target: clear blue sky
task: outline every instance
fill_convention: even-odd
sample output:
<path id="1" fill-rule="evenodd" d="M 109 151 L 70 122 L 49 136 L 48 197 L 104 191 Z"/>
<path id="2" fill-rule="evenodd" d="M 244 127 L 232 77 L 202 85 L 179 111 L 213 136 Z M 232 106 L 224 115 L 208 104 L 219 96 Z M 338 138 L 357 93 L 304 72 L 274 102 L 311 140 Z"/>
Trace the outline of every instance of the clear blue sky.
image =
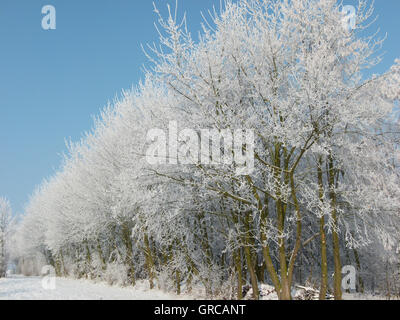
<path id="1" fill-rule="evenodd" d="M 54 173 L 60 163 L 60 154 L 65 151 L 65 138 L 79 139 L 82 133 L 92 127 L 92 115 L 97 115 L 100 109 L 125 89 L 137 84 L 142 75 L 141 66 L 147 61 L 139 45 L 157 40 L 157 34 L 153 24 L 155 19 L 151 0 L 0 0 L 0 194 L 9 198 L 16 212 L 21 212 L 29 196 L 42 179 Z M 376 72 L 384 71 L 400 53 L 400 0 L 376 0 L 376 12 L 380 17 L 377 24 L 389 36 L 385 46 L 386 56 L 383 64 Z M 200 11 L 219 5 L 219 0 L 179 0 L 179 13 L 187 12 L 190 30 L 195 33 L 199 30 L 201 19 Z M 46 31 L 41 28 L 42 7 L 49 4 L 55 6 L 57 13 L 57 29 Z M 156 0 L 159 9 L 166 9 L 165 3 L 175 4 L 175 0 Z M 344 0 L 344 4 L 353 4 L 354 0 Z"/>

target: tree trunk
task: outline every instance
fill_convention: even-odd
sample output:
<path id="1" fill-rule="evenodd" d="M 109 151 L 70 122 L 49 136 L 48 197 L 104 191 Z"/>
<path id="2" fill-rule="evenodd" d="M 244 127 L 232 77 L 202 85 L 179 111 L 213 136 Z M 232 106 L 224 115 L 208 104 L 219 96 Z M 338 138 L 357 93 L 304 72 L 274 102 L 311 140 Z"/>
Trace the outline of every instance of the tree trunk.
<path id="1" fill-rule="evenodd" d="M 328 174 L 328 178 L 330 190 L 330 197 L 332 208 L 331 214 L 333 223 L 333 230 L 332 234 L 333 244 L 334 271 L 334 294 L 335 300 L 342 300 L 342 292 L 341 285 L 342 277 L 341 270 L 340 249 L 340 245 L 338 231 L 338 220 L 336 208 L 337 203 L 336 203 L 335 182 L 335 172 L 332 155 L 329 157 Z"/>
<path id="2" fill-rule="evenodd" d="M 359 255 L 356 249 L 353 249 L 354 254 L 357 268 L 358 274 L 358 283 L 359 287 L 358 290 L 360 293 L 364 293 L 364 282 L 361 276 L 361 267 Z"/>
<path id="3" fill-rule="evenodd" d="M 249 214 L 247 214 L 245 218 L 245 244 L 244 251 L 248 270 L 249 270 L 251 282 L 252 284 L 253 294 L 253 298 L 256 300 L 260 299 L 259 298 L 259 292 L 257 276 L 255 270 L 254 266 L 254 262 L 252 258 L 252 255 L 250 245 L 250 231 L 249 218 Z"/>
<path id="4" fill-rule="evenodd" d="M 235 262 L 235 266 L 237 274 L 238 279 L 237 286 L 237 299 L 239 300 L 243 299 L 243 286 L 242 269 L 241 252 L 240 247 L 234 255 Z"/>
<path id="5" fill-rule="evenodd" d="M 122 227 L 122 231 L 123 239 L 126 249 L 126 251 L 125 262 L 128 267 L 128 276 L 130 280 L 132 285 L 134 286 L 136 282 L 135 275 L 135 267 L 133 261 L 133 249 L 131 235 L 131 230 L 129 226 L 125 223 Z"/>
<path id="6" fill-rule="evenodd" d="M 145 234 L 144 238 L 145 250 L 146 264 L 148 271 L 150 287 L 150 289 L 153 289 L 154 287 L 154 262 L 151 249 L 150 246 L 149 239 L 147 234 Z"/>
<path id="7" fill-rule="evenodd" d="M 321 284 L 319 298 L 321 300 L 325 300 L 327 291 L 328 281 L 327 258 L 326 234 L 325 231 L 325 221 L 323 212 L 320 219 L 320 229 L 321 251 Z M 322 204 L 324 195 L 323 188 L 322 160 L 320 158 L 318 169 L 318 176 L 319 194 L 319 198 Z"/>

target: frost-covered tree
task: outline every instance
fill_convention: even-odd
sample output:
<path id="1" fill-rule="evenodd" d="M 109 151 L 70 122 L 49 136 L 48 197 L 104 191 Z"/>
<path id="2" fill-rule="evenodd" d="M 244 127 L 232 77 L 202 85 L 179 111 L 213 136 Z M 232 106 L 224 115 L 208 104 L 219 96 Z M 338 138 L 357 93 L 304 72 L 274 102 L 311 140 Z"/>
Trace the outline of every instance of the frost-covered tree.
<path id="1" fill-rule="evenodd" d="M 168 20 L 159 19 L 166 32 L 161 35 L 162 50 L 151 48 L 156 57 L 154 71 L 157 78 L 176 99 L 170 113 L 179 122 L 193 128 L 212 127 L 221 129 L 252 128 L 257 136 L 255 152 L 256 168 L 252 174 L 237 177 L 234 166 L 208 167 L 198 164 L 193 174 L 185 177 L 175 175 L 170 178 L 199 187 L 202 193 L 221 197 L 236 214 L 235 228 L 243 224 L 236 233 L 244 250 L 252 282 L 254 296 L 257 297 L 257 280 L 250 248 L 258 243 L 271 279 L 281 298 L 289 299 L 294 269 L 302 240 L 302 222 L 312 213 L 320 220 L 322 238 L 327 230 L 331 233 L 335 274 L 334 289 L 336 299 L 341 297 L 341 271 L 339 233 L 345 232 L 349 245 L 354 240 L 343 217 L 350 214 L 362 224 L 368 219 L 365 212 L 377 212 L 386 203 L 394 206 L 386 209 L 393 213 L 398 206 L 397 181 L 387 187 L 391 189 L 379 203 L 373 200 L 378 189 L 383 187 L 377 180 L 399 179 L 385 150 L 391 142 L 381 135 L 382 122 L 387 120 L 393 108 L 393 98 L 398 97 L 398 73 L 393 69 L 384 75 L 365 78 L 363 71 L 379 63 L 376 53 L 382 42 L 371 37 L 363 38 L 358 31 L 364 31 L 366 22 L 372 14 L 365 1 L 360 1 L 356 27 L 351 31 L 343 27 L 341 5 L 334 1 L 299 0 L 295 1 L 251 1 L 227 2 L 224 12 L 213 19 L 214 28 L 205 28 L 199 43 L 195 44 L 189 33 L 170 16 Z M 315 175 L 316 170 L 322 174 L 322 178 L 310 188 L 310 171 Z M 372 146 L 379 146 L 379 152 L 371 154 L 365 159 L 365 152 L 373 150 Z M 358 227 L 355 231 L 360 238 L 364 239 L 362 228 Z M 360 187 L 356 198 L 353 190 L 355 185 Z M 383 166 L 382 170 L 375 171 L 378 165 Z M 347 200 L 339 204 L 339 197 Z M 276 254 L 276 262 L 270 254 Z M 258 221 L 253 226 L 249 221 Z M 245 239 L 250 234 L 253 239 Z M 322 247 L 327 243 L 322 239 Z M 393 92 L 391 97 L 386 90 Z"/>
<path id="2" fill-rule="evenodd" d="M 6 276 L 7 266 L 8 266 L 9 250 L 8 245 L 9 247 L 9 242 L 11 234 L 12 220 L 12 214 L 10 202 L 4 197 L 0 197 L 0 278 Z"/>

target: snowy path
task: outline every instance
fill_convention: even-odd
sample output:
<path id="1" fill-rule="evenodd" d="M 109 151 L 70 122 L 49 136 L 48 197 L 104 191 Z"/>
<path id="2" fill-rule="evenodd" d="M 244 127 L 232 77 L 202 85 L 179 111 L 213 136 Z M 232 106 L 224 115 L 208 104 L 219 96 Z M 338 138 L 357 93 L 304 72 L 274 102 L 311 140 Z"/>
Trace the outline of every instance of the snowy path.
<path id="1" fill-rule="evenodd" d="M 56 279 L 56 290 L 45 290 L 42 286 L 42 277 L 34 277 L 12 276 L 4 279 L 0 279 L 0 300 L 162 300 L 181 299 L 184 297 L 179 297 L 173 294 L 163 292 L 159 290 L 146 290 L 144 285 L 133 288 L 123 288 L 115 286 L 110 286 L 103 283 L 96 283 L 85 280 L 77 280 L 61 278 Z"/>

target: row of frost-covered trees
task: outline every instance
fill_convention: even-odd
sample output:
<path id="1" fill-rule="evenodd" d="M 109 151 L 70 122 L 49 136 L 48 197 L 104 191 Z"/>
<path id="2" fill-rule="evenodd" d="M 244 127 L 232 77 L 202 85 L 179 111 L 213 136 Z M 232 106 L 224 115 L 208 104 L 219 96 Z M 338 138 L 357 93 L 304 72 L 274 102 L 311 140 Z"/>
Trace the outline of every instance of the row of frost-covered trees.
<path id="1" fill-rule="evenodd" d="M 158 13 L 159 44 L 145 49 L 151 64 L 142 83 L 134 90 L 126 91 L 120 99 L 103 110 L 92 130 L 79 142 L 69 144 L 69 150 L 59 171 L 40 185 L 32 196 L 14 238 L 14 255 L 22 272 L 33 275 L 44 264 L 54 265 L 57 275 L 102 279 L 127 285 L 143 280 L 179 294 L 201 286 L 209 297 L 242 298 L 247 286 L 251 287 L 253 299 L 259 299 L 261 283 L 273 285 L 280 299 L 292 299 L 292 288 L 299 284 L 315 285 L 323 300 L 329 292 L 340 300 L 342 295 L 342 266 L 353 265 L 357 271 L 357 291 L 384 291 L 399 295 L 400 247 L 399 219 L 400 215 L 399 128 L 394 110 L 400 95 L 400 61 L 396 62 L 386 73 L 371 76 L 371 71 L 381 60 L 380 51 L 383 41 L 367 30 L 373 17 L 373 10 L 365 0 L 359 0 L 355 29 L 346 28 L 342 12 L 342 5 L 335 0 L 226 0 L 221 10 L 212 11 L 196 42 L 187 30 L 185 18 L 179 23 L 174 12 L 165 19 Z M 254 134 L 254 151 L 247 140 L 240 148 L 225 143 L 221 151 L 224 156 L 251 153 L 246 165 L 254 158 L 254 171 L 241 170 L 236 163 L 223 160 L 218 164 L 205 137 L 185 135 L 185 127 L 197 131 L 209 129 L 222 136 L 229 130 L 252 130 Z M 155 127 L 165 131 L 167 139 L 176 123 L 179 133 L 177 154 L 171 138 L 164 150 L 154 150 L 155 138 L 148 135 Z M 154 151 L 150 162 L 148 151 Z"/>

